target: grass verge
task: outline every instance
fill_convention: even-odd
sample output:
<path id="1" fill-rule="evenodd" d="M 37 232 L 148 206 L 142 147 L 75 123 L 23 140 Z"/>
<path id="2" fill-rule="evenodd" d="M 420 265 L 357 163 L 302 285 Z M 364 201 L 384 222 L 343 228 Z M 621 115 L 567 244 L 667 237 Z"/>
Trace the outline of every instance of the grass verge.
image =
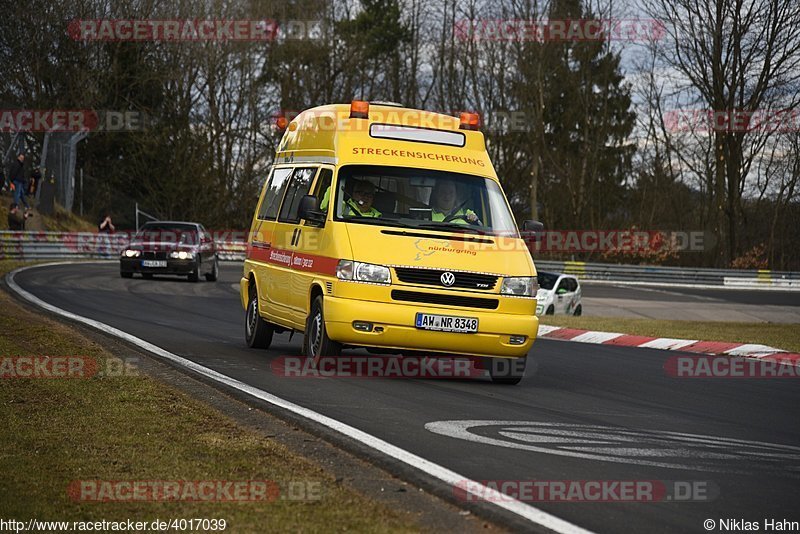
<path id="1" fill-rule="evenodd" d="M 148 521 L 173 518 L 225 518 L 229 532 L 293 531 L 418 531 L 409 517 L 340 484 L 319 465 L 290 451 L 284 446 L 243 427 L 213 409 L 178 390 L 135 372 L 122 372 L 122 363 L 94 342 L 68 327 L 21 306 L 5 292 L 0 290 L 0 358 L 41 355 L 60 356 L 79 355 L 96 360 L 99 370 L 117 370 L 85 378 L 0 378 L 0 508 L 3 518 L 72 521 Z M 82 480 L 125 481 L 274 481 L 284 497 L 292 487 L 294 496 L 307 496 L 300 500 L 279 498 L 270 502 L 96 502 L 76 501 L 67 494 L 71 483 Z M 0 261 L 0 277 L 21 263 Z"/>
<path id="2" fill-rule="evenodd" d="M 26 225 L 26 230 L 37 231 L 80 232 L 96 232 L 97 228 L 95 224 L 65 209 L 61 206 L 55 203 L 52 215 L 46 215 L 36 212 L 35 219 L 29 219 Z M 0 208 L 2 208 L 2 216 L 0 216 L 0 231 L 4 231 L 8 230 L 8 224 L 7 217 L 9 205 L 14 199 L 8 192 L 0 196 Z"/>
<path id="3" fill-rule="evenodd" d="M 569 316 L 541 316 L 540 320 L 541 324 L 570 328 L 623 333 L 634 335 L 715 341 L 753 343 L 762 344 L 793 352 L 800 352 L 800 328 L 785 324 L 776 324 L 666 320 L 584 316 L 577 317 Z"/>

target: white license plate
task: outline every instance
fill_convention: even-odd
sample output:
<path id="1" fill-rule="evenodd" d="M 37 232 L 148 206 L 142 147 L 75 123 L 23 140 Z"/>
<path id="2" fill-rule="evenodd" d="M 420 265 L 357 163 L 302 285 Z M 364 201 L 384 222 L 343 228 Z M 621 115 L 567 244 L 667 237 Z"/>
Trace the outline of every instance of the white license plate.
<path id="1" fill-rule="evenodd" d="M 167 261 L 163 260 L 142 260 L 142 266 L 145 267 L 167 267 Z"/>
<path id="2" fill-rule="evenodd" d="M 473 333 L 477 332 L 478 326 L 478 318 L 463 317 L 439 315 L 422 313 L 416 313 L 415 324 L 417 328 L 431 330 L 450 332 L 467 333 Z"/>

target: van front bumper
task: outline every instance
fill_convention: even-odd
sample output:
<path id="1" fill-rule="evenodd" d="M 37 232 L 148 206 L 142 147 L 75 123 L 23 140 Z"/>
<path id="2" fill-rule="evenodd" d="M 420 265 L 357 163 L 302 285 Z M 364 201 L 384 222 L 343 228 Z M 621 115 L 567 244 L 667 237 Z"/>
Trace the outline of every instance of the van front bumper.
<path id="1" fill-rule="evenodd" d="M 351 345 L 453 354 L 498 357 L 523 357 L 529 351 L 537 335 L 539 320 L 535 315 L 511 314 L 472 309 L 431 307 L 421 304 L 388 303 L 327 296 L 323 300 L 326 331 L 332 340 Z M 424 330 L 415 326 L 416 313 L 425 313 L 478 318 L 478 332 L 470 334 Z M 357 321 L 373 323 L 373 331 L 367 332 L 355 329 L 353 323 Z M 511 344 L 510 336 L 526 336 L 523 344 Z"/>

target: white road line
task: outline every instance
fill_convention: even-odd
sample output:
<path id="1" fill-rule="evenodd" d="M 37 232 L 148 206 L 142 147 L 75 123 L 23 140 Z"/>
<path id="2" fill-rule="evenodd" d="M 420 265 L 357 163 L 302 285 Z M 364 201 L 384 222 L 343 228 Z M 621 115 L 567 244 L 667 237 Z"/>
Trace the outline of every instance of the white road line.
<path id="1" fill-rule="evenodd" d="M 546 325 L 540 323 L 538 330 L 537 336 L 543 336 L 558 330 L 562 329 L 562 327 L 558 327 L 554 326 Z"/>
<path id="2" fill-rule="evenodd" d="M 785 352 L 787 351 L 760 344 L 744 344 L 740 346 L 723 352 L 724 354 L 735 356 L 747 356 L 753 354 L 776 353 Z"/>
<path id="3" fill-rule="evenodd" d="M 657 338 L 638 346 L 641 348 L 650 348 L 675 351 L 687 346 L 691 345 L 697 342 L 699 340 L 693 340 L 669 338 Z"/>
<path id="4" fill-rule="evenodd" d="M 95 320 L 78 315 L 49 304 L 23 289 L 14 280 L 16 274 L 26 270 L 54 265 L 44 264 L 25 267 L 10 272 L 6 277 L 8 286 L 24 299 L 44 309 L 61 316 L 87 325 L 106 333 L 122 339 L 147 351 L 201 375 L 327 427 L 382 453 L 430 475 L 455 489 L 457 487 L 512 513 L 555 532 L 567 534 L 591 534 L 591 532 L 523 502 L 519 501 L 457 473 L 344 423 L 251 386 L 179 356 L 128 333 Z"/>
<path id="5" fill-rule="evenodd" d="M 588 331 L 571 339 L 569 341 L 584 343 L 602 344 L 608 341 L 610 341 L 624 335 L 620 333 L 605 332 L 599 331 Z"/>

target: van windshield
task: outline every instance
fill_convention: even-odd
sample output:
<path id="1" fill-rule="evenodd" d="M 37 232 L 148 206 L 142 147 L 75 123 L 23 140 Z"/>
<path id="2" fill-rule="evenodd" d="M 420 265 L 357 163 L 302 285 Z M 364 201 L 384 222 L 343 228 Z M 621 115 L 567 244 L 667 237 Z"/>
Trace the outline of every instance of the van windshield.
<path id="1" fill-rule="evenodd" d="M 446 231 L 511 236 L 518 237 L 514 220 L 500 187 L 492 180 L 483 177 L 433 170 L 378 166 L 349 165 L 342 167 L 339 171 L 334 198 L 335 219 L 356 223 L 419 228 Z"/>

